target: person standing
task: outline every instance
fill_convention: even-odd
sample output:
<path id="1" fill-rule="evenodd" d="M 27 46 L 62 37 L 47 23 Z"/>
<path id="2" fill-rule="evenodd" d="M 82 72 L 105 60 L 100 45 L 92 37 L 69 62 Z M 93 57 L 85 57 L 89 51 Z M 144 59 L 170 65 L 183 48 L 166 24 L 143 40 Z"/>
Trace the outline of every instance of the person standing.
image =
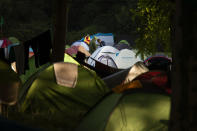
<path id="1" fill-rule="evenodd" d="M 88 51 L 92 54 L 97 48 L 96 42 L 97 38 L 94 36 L 92 40 L 90 41 L 89 48 L 90 50 Z"/>

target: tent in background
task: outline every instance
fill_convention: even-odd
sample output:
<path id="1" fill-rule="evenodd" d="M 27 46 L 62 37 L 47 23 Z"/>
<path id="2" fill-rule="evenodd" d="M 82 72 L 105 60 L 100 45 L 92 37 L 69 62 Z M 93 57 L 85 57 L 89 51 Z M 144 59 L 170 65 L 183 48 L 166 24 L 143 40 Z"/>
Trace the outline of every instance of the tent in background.
<path id="1" fill-rule="evenodd" d="M 124 85 L 132 81 L 138 76 L 144 73 L 149 71 L 148 68 L 146 68 L 144 64 L 142 63 L 144 62 L 138 62 L 136 63 L 131 67 L 127 69 L 122 70 L 118 72 L 103 78 L 102 78 L 108 86 L 108 87 L 113 88 L 114 88 L 120 85 Z M 112 80 L 113 82 L 113 83 L 111 82 Z"/>
<path id="2" fill-rule="evenodd" d="M 90 40 L 92 40 L 94 36 L 99 39 L 101 39 L 101 41 L 104 41 L 106 46 L 113 46 L 114 44 L 114 35 L 111 33 L 98 33 L 90 36 Z M 84 41 L 84 38 L 82 38 L 81 41 Z M 99 45 L 99 43 L 97 42 L 95 43 Z"/>
<path id="3" fill-rule="evenodd" d="M 113 46 L 114 44 L 114 37 L 112 33 L 98 33 L 92 36 L 95 36 L 99 39 L 101 39 L 101 41 L 104 41 L 106 46 Z M 98 42 L 97 43 L 98 45 Z"/>
<path id="4" fill-rule="evenodd" d="M 75 42 L 71 45 L 71 47 L 74 46 L 83 46 L 88 52 L 89 50 L 89 46 L 84 42 L 80 40 Z"/>
<path id="5" fill-rule="evenodd" d="M 163 54 L 157 54 L 153 56 L 151 56 L 149 57 L 144 60 L 144 64 L 151 70 L 159 70 L 170 71 L 171 69 L 172 59 L 167 56 Z"/>
<path id="6" fill-rule="evenodd" d="M 91 65 L 91 66 L 95 66 L 95 60 L 112 67 L 115 68 L 122 69 L 126 69 L 130 67 L 136 63 L 136 62 L 141 61 L 142 61 L 140 57 L 138 55 L 136 58 L 136 54 L 134 50 L 132 50 L 124 49 L 120 51 L 114 47 L 110 46 L 104 46 L 102 47 L 97 49 L 90 57 L 87 63 Z"/>
<path id="7" fill-rule="evenodd" d="M 12 44 L 20 43 L 20 41 L 15 37 L 9 37 L 8 40 L 10 40 Z"/>
<path id="8" fill-rule="evenodd" d="M 87 63 L 90 65 L 95 67 L 95 60 L 99 61 L 100 62 L 105 64 L 106 62 L 106 57 L 111 58 L 107 60 L 110 60 L 108 65 L 114 65 L 111 67 L 115 67 L 114 63 L 111 62 L 115 61 L 116 53 L 120 53 L 118 52 L 120 51 L 115 48 L 111 46 L 104 46 L 100 48 L 99 48 L 95 51 L 94 52 L 90 57 L 91 58 L 89 58 Z"/>
<path id="9" fill-rule="evenodd" d="M 119 70 L 120 69 L 125 69 L 130 67 L 136 63 L 136 62 L 141 61 L 142 61 L 140 57 L 138 55 L 136 58 L 136 54 L 134 50 L 122 49 L 119 53 L 115 59 L 115 62 Z"/>
<path id="10" fill-rule="evenodd" d="M 126 49 L 131 49 L 130 44 L 131 43 L 127 43 L 129 42 L 125 40 L 121 40 L 120 42 L 119 40 L 119 43 L 113 46 L 119 50 Z"/>
<path id="11" fill-rule="evenodd" d="M 76 46 L 74 45 L 69 48 L 65 49 L 65 53 L 69 54 L 71 56 L 76 56 L 78 52 L 80 52 L 84 54 L 85 54 L 86 57 L 89 57 L 91 54 L 84 48 L 85 47 L 80 45 Z"/>

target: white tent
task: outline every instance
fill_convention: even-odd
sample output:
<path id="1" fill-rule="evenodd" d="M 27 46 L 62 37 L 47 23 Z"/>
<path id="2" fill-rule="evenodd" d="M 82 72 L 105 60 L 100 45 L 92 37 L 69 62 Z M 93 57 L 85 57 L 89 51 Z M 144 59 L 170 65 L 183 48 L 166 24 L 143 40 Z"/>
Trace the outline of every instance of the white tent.
<path id="1" fill-rule="evenodd" d="M 95 61 L 93 60 L 96 60 L 107 65 L 112 66 L 110 67 L 114 67 L 118 68 L 114 65 L 115 58 L 117 53 L 118 54 L 119 52 L 120 51 L 115 48 L 111 46 L 104 46 L 100 48 L 99 48 L 92 54 L 88 60 L 88 62 L 87 63 L 92 66 L 95 66 Z"/>
<path id="2" fill-rule="evenodd" d="M 133 50 L 126 49 L 122 49 L 119 53 L 115 59 L 115 62 L 119 70 L 120 69 L 125 69 L 130 67 L 136 63 L 136 62 L 141 61 L 142 61 L 140 57 L 138 55 L 136 58 L 136 52 Z"/>
<path id="3" fill-rule="evenodd" d="M 98 48 L 89 58 L 87 63 L 92 66 L 95 66 L 95 61 L 93 60 L 96 60 L 102 63 L 115 68 L 122 69 L 126 69 L 132 66 L 137 62 L 142 60 L 138 55 L 136 58 L 136 52 L 135 50 L 123 49 L 120 51 L 115 48 L 111 46 L 103 46 L 105 47 Z"/>
<path id="4" fill-rule="evenodd" d="M 88 51 L 89 51 L 89 47 L 85 42 L 79 41 L 74 42 L 71 46 L 82 46 Z"/>

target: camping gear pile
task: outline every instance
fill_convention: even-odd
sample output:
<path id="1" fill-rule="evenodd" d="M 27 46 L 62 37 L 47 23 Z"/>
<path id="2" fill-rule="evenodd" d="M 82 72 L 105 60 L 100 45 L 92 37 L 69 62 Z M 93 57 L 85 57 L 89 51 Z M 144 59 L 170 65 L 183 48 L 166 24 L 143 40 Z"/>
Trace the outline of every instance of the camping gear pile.
<path id="1" fill-rule="evenodd" d="M 44 33 L 26 42 L 25 48 L 28 53 L 23 57 L 24 62 L 28 58 L 29 70 L 25 70 L 25 74 L 21 74 L 18 68 L 16 68 L 18 74 L 12 71 L 9 75 L 14 73 L 17 77 L 14 82 L 18 82 L 22 80 L 22 84 L 20 88 L 18 84 L 16 89 L 18 98 L 18 104 L 14 112 L 10 110 L 10 118 L 21 123 L 35 127 L 53 130 L 104 130 L 108 131 L 131 130 L 167 130 L 170 108 L 170 97 L 171 93 L 170 78 L 171 65 L 172 61 L 169 57 L 158 55 L 149 57 L 143 61 L 140 57 L 136 57 L 136 51 L 132 49 L 126 40 L 122 40 L 118 44 L 114 44 L 113 34 L 103 34 L 99 33 L 76 42 L 65 50 L 64 62 L 50 64 L 48 54 L 50 57 L 48 50 L 51 48 L 49 31 Z M 98 45 L 97 49 L 90 55 L 87 42 L 91 42 L 93 36 L 105 41 L 106 45 L 101 47 Z M 34 45 L 33 42 L 38 43 L 48 39 L 46 52 L 42 52 L 44 48 L 38 44 Z M 30 59 L 26 55 L 33 51 L 34 55 Z M 47 60 L 45 61 L 36 54 L 41 54 Z M 10 41 L 14 41 L 13 37 Z M 20 46 L 25 44 L 19 44 Z"/>

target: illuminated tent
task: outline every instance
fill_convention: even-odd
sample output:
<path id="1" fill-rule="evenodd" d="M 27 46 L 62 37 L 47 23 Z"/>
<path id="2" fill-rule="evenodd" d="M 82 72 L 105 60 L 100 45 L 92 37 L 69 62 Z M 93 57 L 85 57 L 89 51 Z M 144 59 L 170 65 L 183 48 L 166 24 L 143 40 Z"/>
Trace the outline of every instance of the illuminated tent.
<path id="1" fill-rule="evenodd" d="M 88 60 L 87 64 L 88 63 L 90 65 L 95 67 L 95 60 L 96 60 L 102 63 L 112 67 L 117 68 L 116 64 L 114 63 L 117 52 L 118 54 L 119 52 L 120 51 L 115 48 L 111 46 L 104 46 L 100 48 L 99 48 L 93 53 L 92 54 Z"/>
<path id="2" fill-rule="evenodd" d="M 24 100 L 20 102 L 21 106 L 20 111 L 25 114 L 33 115 L 36 111 L 38 114 L 38 119 L 34 121 L 39 124 L 39 118 L 40 117 L 46 119 L 45 127 L 50 124 L 54 126 L 57 125 L 61 128 L 73 128 L 80 120 L 87 111 L 91 108 L 105 95 L 110 91 L 105 84 L 96 74 L 96 73 L 81 66 L 77 66 L 74 64 L 70 64 L 61 62 L 50 66 L 41 72 L 33 82 L 26 94 Z M 70 79 L 73 80 L 73 83 L 66 83 L 72 86 L 67 86 L 59 85 L 65 82 L 70 82 Z M 71 65 L 72 70 L 67 70 L 67 66 Z M 57 67 L 61 67 L 56 71 L 56 67 Z M 68 81 L 64 80 L 67 78 L 69 79 Z M 57 75 L 59 71 L 60 76 Z M 64 72 L 65 69 L 68 72 Z M 43 126 L 45 125 L 40 125 Z"/>
<path id="3" fill-rule="evenodd" d="M 122 49 L 117 55 L 115 58 L 115 62 L 119 70 L 120 69 L 126 69 L 130 67 L 136 63 L 136 62 L 141 61 L 142 61 L 140 57 L 138 55 L 136 58 L 136 52 L 133 50 L 126 49 Z"/>
<path id="4" fill-rule="evenodd" d="M 170 112 L 170 97 L 167 95 L 154 92 L 142 91 L 141 89 L 128 93 L 117 94 L 113 93 L 111 94 L 106 97 L 91 110 L 81 122 L 75 131 L 129 131 L 127 130 L 134 131 L 143 131 L 147 130 L 148 131 L 152 130 L 157 131 L 167 131 L 168 129 L 168 123 Z"/>

